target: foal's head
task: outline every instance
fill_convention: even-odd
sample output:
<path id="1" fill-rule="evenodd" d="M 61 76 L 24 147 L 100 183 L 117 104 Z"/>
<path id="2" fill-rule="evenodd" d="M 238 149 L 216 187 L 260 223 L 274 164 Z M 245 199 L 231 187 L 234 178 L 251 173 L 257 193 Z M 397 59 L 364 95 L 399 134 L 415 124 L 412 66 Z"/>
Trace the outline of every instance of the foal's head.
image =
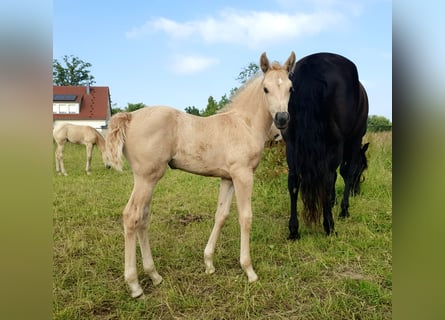
<path id="1" fill-rule="evenodd" d="M 275 126 L 279 129 L 284 129 L 287 127 L 290 117 L 288 111 L 288 103 L 291 91 L 292 91 L 292 83 L 289 79 L 288 73 L 293 69 L 296 60 L 295 53 L 292 51 L 289 57 L 283 66 L 275 62 L 270 64 L 265 52 L 260 56 L 260 65 L 264 74 L 263 85 L 263 90 L 268 102 L 269 111 L 272 116 Z"/>

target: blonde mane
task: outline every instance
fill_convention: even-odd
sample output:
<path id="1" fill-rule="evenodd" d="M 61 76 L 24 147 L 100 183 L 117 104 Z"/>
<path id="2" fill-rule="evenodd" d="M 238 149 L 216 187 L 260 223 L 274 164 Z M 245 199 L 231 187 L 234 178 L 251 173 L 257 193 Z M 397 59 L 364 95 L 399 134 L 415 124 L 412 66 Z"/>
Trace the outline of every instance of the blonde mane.
<path id="1" fill-rule="evenodd" d="M 227 112 L 236 108 L 240 106 L 246 105 L 246 101 L 252 99 L 257 100 L 254 102 L 260 103 L 264 103 L 263 95 L 258 93 L 257 88 L 262 82 L 264 78 L 262 72 L 257 72 L 252 76 L 239 88 L 235 92 L 230 99 L 230 102 L 226 104 L 223 108 L 218 111 L 218 113 L 222 113 Z M 253 103 L 250 100 L 248 104 Z"/>
<path id="2" fill-rule="evenodd" d="M 264 75 L 260 70 L 253 75 L 239 88 L 235 92 L 230 99 L 230 102 L 226 104 L 226 105 L 216 113 L 222 113 L 227 112 L 231 110 L 239 105 L 250 105 L 251 101 L 247 104 L 247 99 L 249 100 L 254 99 L 256 102 L 251 105 L 258 105 L 258 103 L 265 103 L 264 96 L 256 91 L 259 85 L 264 81 Z M 273 61 L 270 65 L 270 70 L 280 70 L 284 67 L 277 61 Z"/>

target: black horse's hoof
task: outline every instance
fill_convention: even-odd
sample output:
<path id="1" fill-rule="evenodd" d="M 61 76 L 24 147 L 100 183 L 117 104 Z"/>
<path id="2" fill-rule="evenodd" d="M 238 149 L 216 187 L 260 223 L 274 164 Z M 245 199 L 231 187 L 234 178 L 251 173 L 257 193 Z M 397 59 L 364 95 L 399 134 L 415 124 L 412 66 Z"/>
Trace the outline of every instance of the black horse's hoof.
<path id="1" fill-rule="evenodd" d="M 349 212 L 346 211 L 342 211 L 339 215 L 339 218 L 344 219 L 348 218 L 350 215 L 349 216 Z"/>
<path id="2" fill-rule="evenodd" d="M 292 240 L 293 241 L 298 240 L 300 239 L 300 235 L 297 231 L 297 233 L 290 233 L 290 236 L 289 234 L 288 240 Z"/>
<path id="3" fill-rule="evenodd" d="M 326 235 L 326 237 L 333 236 L 337 237 L 338 235 L 337 231 L 333 230 L 330 231 L 325 233 Z"/>

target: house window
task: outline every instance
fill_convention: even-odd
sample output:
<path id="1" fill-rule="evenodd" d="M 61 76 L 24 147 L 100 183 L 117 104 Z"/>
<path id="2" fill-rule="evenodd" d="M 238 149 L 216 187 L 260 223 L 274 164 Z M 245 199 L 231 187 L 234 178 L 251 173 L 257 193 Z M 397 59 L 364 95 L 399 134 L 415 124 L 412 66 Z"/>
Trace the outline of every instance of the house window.
<path id="1" fill-rule="evenodd" d="M 53 114 L 79 114 L 79 104 L 77 103 L 53 103 Z"/>

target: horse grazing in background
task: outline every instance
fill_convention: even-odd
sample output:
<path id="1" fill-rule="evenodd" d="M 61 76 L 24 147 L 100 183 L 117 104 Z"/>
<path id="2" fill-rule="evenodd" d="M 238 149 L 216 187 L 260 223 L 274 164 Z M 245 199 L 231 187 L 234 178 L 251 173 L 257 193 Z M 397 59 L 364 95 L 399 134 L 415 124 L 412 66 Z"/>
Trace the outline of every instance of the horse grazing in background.
<path id="1" fill-rule="evenodd" d="M 288 121 L 287 107 L 292 85 L 287 75 L 295 62 L 295 55 L 293 51 L 283 66 L 278 63 L 270 63 L 265 53 L 260 56 L 260 64 L 263 74 L 250 80 L 238 91 L 224 111 L 208 117 L 194 116 L 169 107 L 161 106 L 143 108 L 133 112 L 118 113 L 111 118 L 109 132 L 106 139 L 106 150 L 109 164 L 117 170 L 122 170 L 122 154 L 124 154 L 132 169 L 134 177 L 134 185 L 132 193 L 123 213 L 125 240 L 125 279 L 129 286 L 132 298 L 143 295 L 143 291 L 138 281 L 136 265 L 136 236 L 141 248 L 144 271 L 149 275 L 155 285 L 161 283 L 162 277 L 157 273 L 153 260 L 147 234 L 147 227 L 149 220 L 149 207 L 154 187 L 164 174 L 167 167 L 205 176 L 221 177 L 220 188 L 214 226 L 204 251 L 204 260 L 207 274 L 215 273 L 213 258 L 217 239 L 228 215 L 232 201 L 233 192 L 236 196 L 241 234 L 240 255 L 240 263 L 250 282 L 258 280 L 251 263 L 249 244 L 252 215 L 251 201 L 254 171 L 259 163 L 268 133 L 273 122 L 279 127 Z"/>
<path id="2" fill-rule="evenodd" d="M 286 145 L 286 157 L 289 169 L 288 180 L 288 188 L 290 195 L 291 211 L 289 223 L 290 239 L 300 239 L 299 224 L 297 216 L 297 198 L 300 189 L 304 207 L 302 213 L 304 221 L 309 225 L 320 223 L 321 212 L 323 212 L 323 226 L 327 235 L 334 233 L 334 221 L 332 215 L 332 208 L 335 202 L 335 184 L 337 176 L 336 170 L 340 165 L 340 172 L 345 184 L 340 217 L 349 217 L 349 192 L 358 193 L 360 189 L 360 176 L 367 167 L 366 152 L 369 144 L 362 145 L 362 138 L 367 130 L 368 102 L 366 91 L 359 81 L 357 69 L 354 63 L 342 56 L 330 53 L 317 53 L 305 57 L 298 61 L 290 76 L 293 86 L 288 109 L 291 118 L 287 127 L 282 131 Z"/>
<path id="3" fill-rule="evenodd" d="M 106 165 L 105 144 L 105 140 L 97 130 L 89 126 L 84 126 L 71 124 L 65 123 L 67 124 L 56 125 L 53 131 L 53 137 L 57 145 L 55 154 L 56 168 L 57 173 L 67 176 L 63 160 L 63 152 L 65 143 L 68 142 L 85 145 L 87 158 L 86 161 L 86 172 L 89 176 L 91 169 L 92 152 L 94 145 L 97 145 L 102 154 L 102 159 Z"/>

